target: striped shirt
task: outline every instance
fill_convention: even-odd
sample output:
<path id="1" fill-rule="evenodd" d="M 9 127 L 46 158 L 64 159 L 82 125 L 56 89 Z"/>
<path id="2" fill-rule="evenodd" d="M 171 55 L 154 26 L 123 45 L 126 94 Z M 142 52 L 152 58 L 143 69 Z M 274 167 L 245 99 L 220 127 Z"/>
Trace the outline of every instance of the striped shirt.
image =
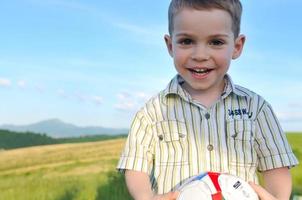
<path id="1" fill-rule="evenodd" d="M 168 85 L 166 89 L 148 101 L 142 109 L 138 111 L 132 124 L 125 147 L 117 167 L 121 172 L 127 169 L 144 172 L 149 175 L 153 190 L 159 194 L 165 193 L 175 189 L 179 186 L 188 178 L 203 172 L 209 171 L 229 173 L 240 177 L 247 181 L 257 182 L 256 170 L 263 171 L 283 167 L 291 167 L 297 165 L 298 161 L 293 153 L 291 148 L 270 105 L 260 96 L 245 88 L 233 84 L 230 77 L 226 75 L 226 86 L 219 100 L 208 109 L 195 100 L 180 86 L 184 81 L 178 74 Z"/>

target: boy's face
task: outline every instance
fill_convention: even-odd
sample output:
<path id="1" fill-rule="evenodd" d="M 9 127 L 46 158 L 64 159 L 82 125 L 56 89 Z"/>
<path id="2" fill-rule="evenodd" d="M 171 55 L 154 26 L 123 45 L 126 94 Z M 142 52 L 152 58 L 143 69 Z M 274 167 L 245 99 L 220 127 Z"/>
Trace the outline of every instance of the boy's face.
<path id="1" fill-rule="evenodd" d="M 235 39 L 232 29 L 232 19 L 228 12 L 219 9 L 203 10 L 197 10 L 188 8 L 184 8 L 177 13 L 174 17 L 174 24 L 172 36 L 165 35 L 165 39 L 169 53 L 173 57 L 175 68 L 185 81 L 184 87 L 188 89 L 189 92 L 209 92 L 218 90 L 222 92 L 224 85 L 224 77 L 227 72 L 230 65 L 231 59 L 235 59 L 240 56 L 245 39 L 242 35 Z"/>

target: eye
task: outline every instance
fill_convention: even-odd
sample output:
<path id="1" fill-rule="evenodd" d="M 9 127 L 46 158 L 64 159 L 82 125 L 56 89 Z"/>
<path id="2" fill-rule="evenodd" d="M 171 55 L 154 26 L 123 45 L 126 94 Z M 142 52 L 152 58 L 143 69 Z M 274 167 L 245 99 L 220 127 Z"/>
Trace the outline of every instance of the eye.
<path id="1" fill-rule="evenodd" d="M 209 44 L 215 46 L 221 46 L 225 44 L 225 42 L 221 40 L 217 39 L 214 39 L 210 41 Z"/>
<path id="2" fill-rule="evenodd" d="M 185 45 L 191 45 L 193 42 L 193 40 L 188 38 L 183 38 L 185 39 L 180 39 L 178 42 L 179 44 L 187 46 Z"/>

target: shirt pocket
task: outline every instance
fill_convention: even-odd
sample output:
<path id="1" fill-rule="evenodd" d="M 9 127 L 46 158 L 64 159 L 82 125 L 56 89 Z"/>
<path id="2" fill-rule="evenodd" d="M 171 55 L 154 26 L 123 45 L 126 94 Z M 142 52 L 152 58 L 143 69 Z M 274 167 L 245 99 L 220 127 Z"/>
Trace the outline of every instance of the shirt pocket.
<path id="1" fill-rule="evenodd" d="M 230 165 L 245 166 L 257 165 L 256 164 L 257 156 L 254 147 L 255 122 L 251 120 L 233 120 L 226 123 L 227 141 L 228 153 Z"/>
<path id="2" fill-rule="evenodd" d="M 171 165 L 175 166 L 180 165 L 184 165 L 188 164 L 187 139 L 187 131 L 185 122 L 173 120 L 165 120 L 167 121 L 162 121 L 155 123 L 152 127 L 154 133 L 156 138 L 155 161 L 155 165 Z"/>

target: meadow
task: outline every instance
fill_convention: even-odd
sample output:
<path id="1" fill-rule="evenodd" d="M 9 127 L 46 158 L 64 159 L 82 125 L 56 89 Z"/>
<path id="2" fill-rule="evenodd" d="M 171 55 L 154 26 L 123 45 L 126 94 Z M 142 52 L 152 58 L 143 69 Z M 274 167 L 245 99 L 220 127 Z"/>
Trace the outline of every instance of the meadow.
<path id="1" fill-rule="evenodd" d="M 0 200 L 111 200 L 130 199 L 125 188 L 123 177 L 114 171 L 117 162 L 122 148 L 124 144 L 125 138 L 105 141 L 74 144 L 67 144 L 43 146 L 4 151 L 0 152 Z"/>
<path id="2" fill-rule="evenodd" d="M 116 172 L 115 168 L 125 141 L 124 138 L 104 141 L 70 144 L 66 144 L 31 147 L 4 151 L 0 151 L 0 200 L 126 200 L 131 199 L 126 189 L 123 176 Z M 289 133 L 288 138 L 298 159 L 302 161 L 302 134 Z M 294 193 L 302 195 L 302 165 L 291 169 L 294 183 Z"/>

